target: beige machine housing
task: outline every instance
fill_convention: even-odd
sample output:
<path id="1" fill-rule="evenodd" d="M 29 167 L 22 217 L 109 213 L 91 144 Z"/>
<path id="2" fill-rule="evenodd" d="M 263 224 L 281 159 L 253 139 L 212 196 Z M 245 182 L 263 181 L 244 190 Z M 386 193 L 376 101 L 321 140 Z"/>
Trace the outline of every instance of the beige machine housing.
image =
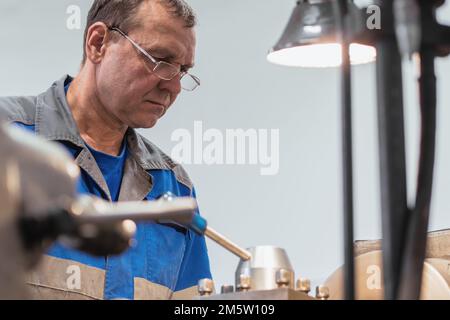
<path id="1" fill-rule="evenodd" d="M 426 259 L 424 263 L 421 294 L 421 300 L 450 300 L 450 229 L 432 232 L 428 234 Z M 360 300 L 382 300 L 384 295 L 383 283 L 381 240 L 370 240 L 368 241 L 356 241 L 355 246 L 355 272 L 356 298 Z M 344 298 L 343 274 L 343 268 L 341 267 L 332 274 L 325 282 L 325 286 L 329 287 L 330 295 L 330 300 L 340 300 Z"/>

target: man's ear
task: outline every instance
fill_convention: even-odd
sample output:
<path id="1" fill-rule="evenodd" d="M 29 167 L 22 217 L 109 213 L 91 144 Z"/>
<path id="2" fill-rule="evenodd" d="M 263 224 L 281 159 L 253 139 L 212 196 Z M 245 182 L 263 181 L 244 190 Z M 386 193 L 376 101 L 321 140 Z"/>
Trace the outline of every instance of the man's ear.
<path id="1" fill-rule="evenodd" d="M 100 63 L 105 53 L 109 35 L 108 28 L 103 22 L 97 22 L 89 27 L 86 38 L 86 42 L 85 46 L 86 54 L 87 59 L 91 61 L 92 63 L 96 64 Z"/>

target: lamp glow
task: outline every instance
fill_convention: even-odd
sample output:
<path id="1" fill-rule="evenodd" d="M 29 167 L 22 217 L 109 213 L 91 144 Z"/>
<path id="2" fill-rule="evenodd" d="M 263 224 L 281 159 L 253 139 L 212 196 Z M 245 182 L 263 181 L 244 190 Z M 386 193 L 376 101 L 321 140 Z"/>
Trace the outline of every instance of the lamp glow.
<path id="1" fill-rule="evenodd" d="M 338 43 L 322 43 L 318 44 L 315 44 L 292 47 L 270 52 L 267 57 L 267 60 L 272 63 L 280 65 L 293 67 L 318 68 L 337 67 L 342 64 L 342 54 L 341 56 L 342 45 Z M 354 43 L 350 44 L 350 51 L 351 63 L 354 65 L 369 63 L 376 60 L 376 49 L 371 46 Z"/>

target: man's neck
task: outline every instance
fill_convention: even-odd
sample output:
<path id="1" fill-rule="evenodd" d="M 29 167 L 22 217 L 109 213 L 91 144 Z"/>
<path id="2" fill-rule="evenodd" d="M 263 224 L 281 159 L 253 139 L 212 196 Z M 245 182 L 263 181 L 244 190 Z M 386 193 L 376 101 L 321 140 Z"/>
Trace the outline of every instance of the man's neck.
<path id="1" fill-rule="evenodd" d="M 67 100 L 82 139 L 91 147 L 96 150 L 104 153 L 116 156 L 120 154 L 122 143 L 126 132 L 128 128 L 115 119 L 110 116 L 95 94 L 94 86 L 90 81 L 86 81 L 82 71 L 72 82 L 67 93 Z"/>

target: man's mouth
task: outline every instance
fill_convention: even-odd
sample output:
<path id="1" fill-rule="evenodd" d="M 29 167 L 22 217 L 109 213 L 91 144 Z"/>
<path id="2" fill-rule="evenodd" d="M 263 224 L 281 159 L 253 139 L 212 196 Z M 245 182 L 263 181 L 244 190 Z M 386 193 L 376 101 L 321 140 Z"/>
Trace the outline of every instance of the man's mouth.
<path id="1" fill-rule="evenodd" d="M 164 109 L 166 108 L 165 104 L 155 101 L 150 100 L 146 100 L 146 102 L 156 105 L 163 107 Z"/>
<path id="2" fill-rule="evenodd" d="M 150 109 L 154 111 L 151 112 L 157 112 L 159 117 L 162 117 L 165 113 L 167 109 L 165 105 L 161 103 L 154 101 L 150 100 L 146 100 L 145 102 L 150 104 L 154 107 Z"/>

